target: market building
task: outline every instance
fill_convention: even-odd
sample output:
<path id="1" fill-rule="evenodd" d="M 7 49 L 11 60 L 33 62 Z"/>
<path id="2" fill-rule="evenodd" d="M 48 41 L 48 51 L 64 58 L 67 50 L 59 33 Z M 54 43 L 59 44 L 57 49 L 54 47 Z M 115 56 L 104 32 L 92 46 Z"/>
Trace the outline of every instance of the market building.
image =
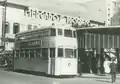
<path id="1" fill-rule="evenodd" d="M 11 51 L 14 47 L 14 42 L 15 34 L 19 32 L 30 30 L 37 29 L 44 26 L 49 26 L 53 24 L 69 24 L 76 25 L 77 23 L 77 27 L 82 25 L 83 26 L 96 26 L 105 25 L 103 24 L 98 24 L 101 22 L 95 23 L 98 21 L 91 21 L 91 24 L 89 20 L 87 20 L 77 17 L 67 16 L 56 13 L 51 12 L 47 11 L 44 11 L 36 8 L 32 8 L 24 5 L 16 4 L 8 2 L 7 1 L 7 6 L 5 11 L 4 4 L 4 3 L 2 0 L 0 3 L 0 28 L 1 26 L 0 33 L 0 38 L 2 38 L 2 29 L 5 15 L 4 13 L 6 10 L 6 18 L 5 35 L 5 50 L 7 51 Z M 0 43 L 2 47 L 2 40 L 0 40 L 1 43 Z"/>

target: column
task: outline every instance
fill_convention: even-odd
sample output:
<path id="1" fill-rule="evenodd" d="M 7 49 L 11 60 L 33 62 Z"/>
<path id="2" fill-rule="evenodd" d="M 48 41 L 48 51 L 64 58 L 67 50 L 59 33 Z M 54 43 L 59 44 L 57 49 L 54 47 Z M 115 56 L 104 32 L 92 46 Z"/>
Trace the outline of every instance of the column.
<path id="1" fill-rule="evenodd" d="M 31 51 L 29 49 L 28 55 L 29 53 L 29 59 L 30 57 Z"/>
<path id="2" fill-rule="evenodd" d="M 119 58 L 120 53 L 119 55 L 120 51 L 119 53 L 120 49 L 118 48 L 117 47 L 116 51 L 117 63 L 117 71 L 120 72 L 120 59 L 119 61 L 120 57 Z"/>

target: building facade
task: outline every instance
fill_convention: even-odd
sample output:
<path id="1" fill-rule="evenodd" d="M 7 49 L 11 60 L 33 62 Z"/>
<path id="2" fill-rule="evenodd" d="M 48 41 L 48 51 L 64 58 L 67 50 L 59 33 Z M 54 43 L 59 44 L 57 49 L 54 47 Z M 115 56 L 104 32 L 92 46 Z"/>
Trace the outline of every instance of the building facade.
<path id="1" fill-rule="evenodd" d="M 106 0 L 106 25 L 110 26 L 111 25 L 120 25 L 120 11 L 119 13 L 120 5 L 120 1 L 118 0 Z"/>
<path id="2" fill-rule="evenodd" d="M 50 26 L 54 24 L 56 25 L 57 23 L 57 25 L 62 24 L 70 24 L 70 25 L 74 24 L 81 25 L 90 25 L 90 21 L 89 20 L 85 20 L 78 17 L 65 16 L 60 14 L 50 12 L 41 10 L 34 8 L 32 8 L 27 6 L 11 3 L 7 2 L 6 12 L 6 16 L 5 33 L 5 40 L 4 38 L 5 44 L 5 51 L 9 51 L 13 50 L 14 46 L 14 42 L 15 34 L 23 31 L 31 30 L 40 28 L 44 26 Z M 3 3 L 1 0 L 0 5 L 0 46 L 2 46 L 2 29 L 5 15 L 4 12 L 5 14 L 5 9 L 3 4 L 1 3 Z"/>

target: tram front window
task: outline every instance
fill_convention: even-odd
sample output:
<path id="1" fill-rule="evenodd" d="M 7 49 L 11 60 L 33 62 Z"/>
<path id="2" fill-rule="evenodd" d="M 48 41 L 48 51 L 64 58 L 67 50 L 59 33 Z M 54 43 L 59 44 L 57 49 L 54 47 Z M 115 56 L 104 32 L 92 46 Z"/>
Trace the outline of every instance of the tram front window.
<path id="1" fill-rule="evenodd" d="M 65 49 L 65 57 L 68 58 L 74 58 L 75 57 L 73 51 L 73 49 Z"/>
<path id="2" fill-rule="evenodd" d="M 58 48 L 58 57 L 63 57 L 63 48 Z"/>
<path id="3" fill-rule="evenodd" d="M 64 32 L 65 37 L 72 37 L 72 30 L 69 30 L 65 29 Z"/>
<path id="4" fill-rule="evenodd" d="M 58 29 L 58 35 L 62 35 L 62 29 Z"/>
<path id="5" fill-rule="evenodd" d="M 73 37 L 76 38 L 76 31 L 73 31 Z"/>
<path id="6" fill-rule="evenodd" d="M 55 48 L 50 48 L 50 57 L 55 57 Z"/>
<path id="7" fill-rule="evenodd" d="M 56 30 L 55 29 L 51 29 L 51 36 L 56 36 Z"/>

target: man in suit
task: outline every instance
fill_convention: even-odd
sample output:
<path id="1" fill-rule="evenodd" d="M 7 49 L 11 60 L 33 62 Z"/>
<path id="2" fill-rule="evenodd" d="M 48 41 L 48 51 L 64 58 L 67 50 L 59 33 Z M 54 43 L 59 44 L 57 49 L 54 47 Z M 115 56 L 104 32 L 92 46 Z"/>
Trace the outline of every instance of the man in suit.
<path id="1" fill-rule="evenodd" d="M 116 74 L 117 64 L 115 63 L 115 59 L 112 59 L 112 62 L 110 64 L 111 74 L 112 82 L 113 84 L 116 80 Z"/>

